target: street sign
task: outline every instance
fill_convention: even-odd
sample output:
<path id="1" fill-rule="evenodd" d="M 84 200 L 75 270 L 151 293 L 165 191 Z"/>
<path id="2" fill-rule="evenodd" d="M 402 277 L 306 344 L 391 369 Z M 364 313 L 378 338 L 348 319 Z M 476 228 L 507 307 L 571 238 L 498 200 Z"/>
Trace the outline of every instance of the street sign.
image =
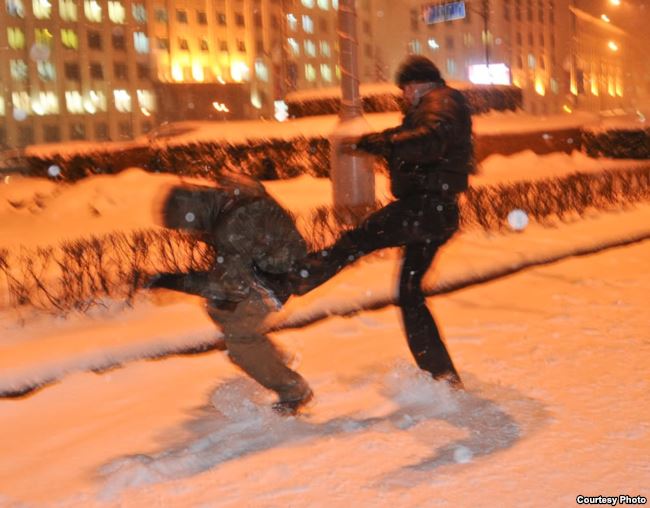
<path id="1" fill-rule="evenodd" d="M 427 25 L 454 20 L 466 18 L 466 10 L 465 1 L 447 1 L 426 5 L 422 8 L 424 21 Z"/>

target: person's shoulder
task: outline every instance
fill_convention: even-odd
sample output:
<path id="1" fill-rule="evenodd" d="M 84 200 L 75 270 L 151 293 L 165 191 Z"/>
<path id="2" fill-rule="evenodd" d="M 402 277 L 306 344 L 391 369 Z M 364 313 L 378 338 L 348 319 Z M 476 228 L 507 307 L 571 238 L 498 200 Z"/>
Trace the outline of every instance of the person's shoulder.
<path id="1" fill-rule="evenodd" d="M 440 108 L 445 106 L 452 107 L 465 102 L 464 95 L 456 89 L 450 87 L 445 84 L 432 90 L 423 97 L 422 104 L 426 107 L 431 107 Z"/>

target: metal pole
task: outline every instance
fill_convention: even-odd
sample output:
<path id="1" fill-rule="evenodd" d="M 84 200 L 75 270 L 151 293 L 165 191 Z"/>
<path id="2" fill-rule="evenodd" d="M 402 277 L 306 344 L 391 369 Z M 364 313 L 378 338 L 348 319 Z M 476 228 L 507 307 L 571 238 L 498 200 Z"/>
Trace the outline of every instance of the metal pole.
<path id="1" fill-rule="evenodd" d="M 364 211 L 374 204 L 375 196 L 374 185 L 373 160 L 371 156 L 360 154 L 341 154 L 339 150 L 340 140 L 345 137 L 361 135 L 371 130 L 369 125 L 362 112 L 362 105 L 359 87 L 357 50 L 358 46 L 355 0 L 340 0 L 338 14 L 341 81 L 341 105 L 339 121 L 330 137 L 330 164 L 334 206 L 341 211 L 360 212 Z"/>
<path id="2" fill-rule="evenodd" d="M 489 61 L 490 63 L 489 54 L 489 35 L 488 31 L 489 27 L 489 0 L 482 0 L 482 16 L 484 24 L 484 38 L 485 60 L 486 69 L 489 73 Z"/>

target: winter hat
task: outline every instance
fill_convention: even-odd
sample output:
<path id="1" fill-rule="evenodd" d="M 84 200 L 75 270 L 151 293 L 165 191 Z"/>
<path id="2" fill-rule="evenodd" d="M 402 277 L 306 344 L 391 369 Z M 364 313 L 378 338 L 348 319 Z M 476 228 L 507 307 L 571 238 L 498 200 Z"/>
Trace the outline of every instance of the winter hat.
<path id="1" fill-rule="evenodd" d="M 411 55 L 401 65 L 396 75 L 396 79 L 397 85 L 401 88 L 410 83 L 417 83 L 440 82 L 444 83 L 439 70 L 432 61 L 425 57 L 417 55 Z"/>

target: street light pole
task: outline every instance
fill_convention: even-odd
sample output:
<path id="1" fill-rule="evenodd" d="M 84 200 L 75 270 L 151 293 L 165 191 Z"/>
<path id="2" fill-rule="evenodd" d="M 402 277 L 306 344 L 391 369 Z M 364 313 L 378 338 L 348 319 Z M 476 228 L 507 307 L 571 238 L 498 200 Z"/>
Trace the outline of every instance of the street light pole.
<path id="1" fill-rule="evenodd" d="M 363 154 L 342 154 L 339 150 L 340 142 L 344 137 L 361 135 L 371 130 L 369 125 L 362 112 L 362 105 L 359 87 L 357 49 L 358 45 L 355 0 L 340 0 L 338 14 L 341 81 L 341 105 L 338 123 L 330 137 L 330 164 L 334 206 L 341 211 L 363 212 L 373 205 L 375 199 L 373 161 L 371 156 Z"/>
<path id="2" fill-rule="evenodd" d="M 483 24 L 485 59 L 486 70 L 489 72 L 490 59 L 489 50 L 489 11 L 489 0 L 482 0 L 481 10 L 480 14 L 483 20 Z"/>

